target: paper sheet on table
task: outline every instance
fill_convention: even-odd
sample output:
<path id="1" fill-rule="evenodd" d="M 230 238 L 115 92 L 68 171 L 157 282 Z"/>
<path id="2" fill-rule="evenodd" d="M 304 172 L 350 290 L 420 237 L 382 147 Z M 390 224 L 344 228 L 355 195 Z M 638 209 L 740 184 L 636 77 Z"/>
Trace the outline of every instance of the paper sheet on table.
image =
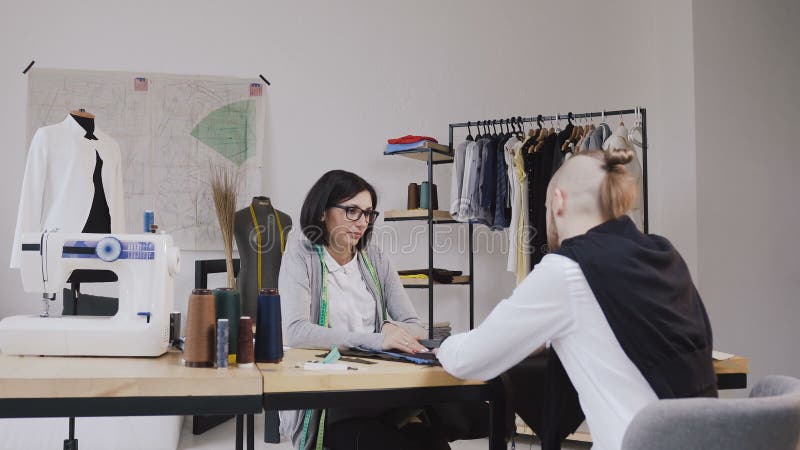
<path id="1" fill-rule="evenodd" d="M 726 360 L 731 358 L 735 356 L 736 355 L 713 350 L 712 353 L 712 358 L 715 360 Z"/>

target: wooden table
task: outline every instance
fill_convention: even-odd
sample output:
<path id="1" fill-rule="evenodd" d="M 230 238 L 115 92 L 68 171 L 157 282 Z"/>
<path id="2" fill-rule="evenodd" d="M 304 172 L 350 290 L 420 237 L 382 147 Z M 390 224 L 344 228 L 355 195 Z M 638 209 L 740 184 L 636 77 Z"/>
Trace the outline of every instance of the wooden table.
<path id="1" fill-rule="evenodd" d="M 278 364 L 257 364 L 263 375 L 263 403 L 265 411 L 332 408 L 360 405 L 405 406 L 419 406 L 433 403 L 484 400 L 491 403 L 490 450 L 505 449 L 504 434 L 504 398 L 502 387 L 496 383 L 460 380 L 448 374 L 440 367 L 431 367 L 398 362 L 373 360 L 378 364 L 370 365 L 347 362 L 349 366 L 357 367 L 358 371 L 334 372 L 305 371 L 301 367 L 305 361 L 320 360 L 316 356 L 327 352 L 323 350 L 292 349 L 287 351 L 282 362 Z"/>
<path id="2" fill-rule="evenodd" d="M 747 376 L 749 372 L 749 359 L 739 356 L 735 356 L 729 359 L 719 361 L 714 359 L 714 366 L 717 378 L 718 389 L 743 389 L 747 387 Z"/>
<path id="3" fill-rule="evenodd" d="M 74 417 L 101 416 L 131 416 L 209 414 L 237 414 L 237 449 L 242 447 L 242 415 L 248 415 L 248 449 L 253 447 L 252 414 L 261 412 L 261 373 L 256 367 L 244 368 L 234 367 L 223 370 L 211 368 L 189 368 L 180 364 L 180 353 L 171 351 L 158 358 L 58 357 L 16 356 L 0 355 L 0 418 L 43 417 L 70 417 L 70 440 L 74 434 Z"/>

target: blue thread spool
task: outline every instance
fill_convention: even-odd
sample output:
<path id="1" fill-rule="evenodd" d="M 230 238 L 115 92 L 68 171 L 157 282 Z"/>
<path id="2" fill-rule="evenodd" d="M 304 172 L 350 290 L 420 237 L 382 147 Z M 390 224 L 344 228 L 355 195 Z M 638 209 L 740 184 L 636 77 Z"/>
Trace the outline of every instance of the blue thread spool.
<path id="1" fill-rule="evenodd" d="M 425 181 L 421 183 L 420 194 L 420 208 L 424 209 L 428 209 L 430 204 L 429 201 L 430 187 L 429 182 Z"/>
<path id="2" fill-rule="evenodd" d="M 277 289 L 260 289 L 257 304 L 256 336 L 255 343 L 255 358 L 256 362 L 261 362 L 276 363 L 281 361 L 283 357 L 282 331 L 280 297 Z"/>
<path id="3" fill-rule="evenodd" d="M 150 233 L 152 232 L 151 227 L 154 223 L 154 212 L 151 210 L 145 210 L 143 216 L 144 220 L 143 227 L 143 232 L 146 233 Z"/>
<path id="4" fill-rule="evenodd" d="M 228 360 L 229 334 L 229 323 L 228 319 L 220 319 L 217 321 L 216 352 L 216 364 L 217 368 L 227 368 L 229 364 Z"/>

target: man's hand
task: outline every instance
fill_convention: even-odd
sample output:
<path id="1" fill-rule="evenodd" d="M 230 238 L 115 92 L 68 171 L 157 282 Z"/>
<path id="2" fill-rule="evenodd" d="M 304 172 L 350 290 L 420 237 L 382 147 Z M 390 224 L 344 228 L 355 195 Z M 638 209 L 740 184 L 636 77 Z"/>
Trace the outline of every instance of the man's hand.
<path id="1" fill-rule="evenodd" d="M 387 323 L 382 326 L 381 333 L 384 335 L 381 349 L 386 350 L 396 349 L 408 353 L 427 352 L 428 350 L 418 342 L 416 338 L 415 338 L 403 328 L 391 323 Z"/>

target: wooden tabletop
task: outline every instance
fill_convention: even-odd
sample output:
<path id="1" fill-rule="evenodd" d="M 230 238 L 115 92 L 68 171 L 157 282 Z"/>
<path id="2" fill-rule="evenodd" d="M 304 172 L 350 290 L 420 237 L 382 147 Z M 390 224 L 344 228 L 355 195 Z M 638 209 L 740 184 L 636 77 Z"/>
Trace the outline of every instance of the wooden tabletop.
<path id="1" fill-rule="evenodd" d="M 0 355 L 0 398 L 84 398 L 218 396 L 260 395 L 262 380 L 261 374 L 255 366 L 249 368 L 233 367 L 226 369 L 204 368 L 190 368 L 180 364 L 180 353 L 171 351 L 157 358 L 18 356 Z"/>
<path id="2" fill-rule="evenodd" d="M 457 379 L 437 366 L 425 366 L 400 362 L 373 360 L 377 363 L 370 365 L 347 362 L 345 363 L 359 370 L 354 371 L 350 370 L 343 372 L 319 371 L 306 371 L 301 367 L 306 361 L 319 360 L 316 356 L 325 353 L 325 350 L 288 349 L 285 353 L 283 361 L 278 364 L 259 363 L 258 366 L 263 375 L 263 393 L 318 392 L 349 390 L 366 390 L 475 385 L 483 385 L 483 381 L 470 381 Z"/>
<path id="3" fill-rule="evenodd" d="M 357 371 L 336 372 L 330 371 L 308 371 L 301 368 L 304 362 L 321 360 L 316 356 L 327 352 L 324 350 L 288 349 L 285 353 L 283 361 L 278 364 L 259 363 L 258 366 L 263 375 L 263 393 L 316 392 L 347 390 L 359 390 L 472 385 L 481 385 L 483 381 L 471 380 L 460 380 L 448 374 L 440 367 L 431 367 L 399 362 L 374 360 L 378 364 L 370 365 L 355 363 L 345 363 L 353 367 L 358 367 Z M 727 360 L 714 362 L 715 371 L 719 374 L 740 373 L 748 373 L 748 358 L 736 356 Z"/>
<path id="4" fill-rule="evenodd" d="M 725 360 L 714 360 L 714 366 L 716 374 L 728 374 L 741 373 L 745 374 L 749 373 L 749 361 L 747 358 L 739 356 L 735 356 Z"/>

